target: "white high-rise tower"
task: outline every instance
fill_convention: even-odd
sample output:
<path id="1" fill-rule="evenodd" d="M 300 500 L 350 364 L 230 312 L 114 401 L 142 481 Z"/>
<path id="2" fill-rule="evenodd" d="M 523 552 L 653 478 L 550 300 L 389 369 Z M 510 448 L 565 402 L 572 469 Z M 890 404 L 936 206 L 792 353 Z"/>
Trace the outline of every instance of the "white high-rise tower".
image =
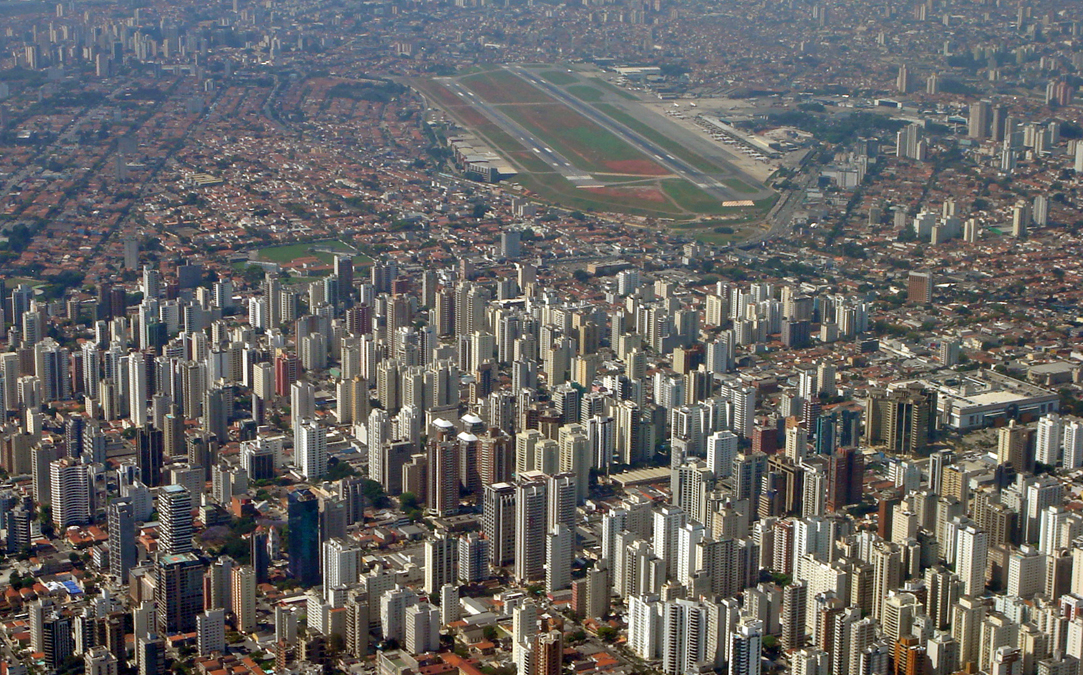
<path id="1" fill-rule="evenodd" d="M 298 469 L 307 480 L 315 480 L 323 476 L 327 470 L 327 445 L 326 430 L 314 420 L 308 418 L 295 427 L 295 463 Z"/>
<path id="2" fill-rule="evenodd" d="M 140 428 L 146 426 L 148 418 L 147 401 L 148 395 L 146 366 L 143 353 L 133 352 L 129 355 L 128 364 L 129 400 L 130 416 L 133 426 Z"/>
<path id="3" fill-rule="evenodd" d="M 970 523 L 957 531 L 956 546 L 956 572 L 963 583 L 962 595 L 967 596 L 974 596 L 979 595 L 985 590 L 985 577 L 988 555 L 988 534 Z"/>

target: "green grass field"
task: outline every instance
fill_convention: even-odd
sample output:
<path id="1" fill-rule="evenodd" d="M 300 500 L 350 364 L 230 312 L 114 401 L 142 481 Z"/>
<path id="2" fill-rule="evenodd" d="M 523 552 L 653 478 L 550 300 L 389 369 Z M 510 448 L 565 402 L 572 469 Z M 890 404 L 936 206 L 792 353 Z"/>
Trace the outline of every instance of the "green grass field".
<path id="1" fill-rule="evenodd" d="M 702 190 L 686 180 L 680 179 L 663 180 L 661 185 L 663 192 L 677 203 L 681 204 L 687 209 L 698 213 L 711 214 L 720 214 L 735 211 L 739 209 L 722 207 L 720 201 L 713 198 Z"/>
<path id="2" fill-rule="evenodd" d="M 599 102 L 605 97 L 603 92 L 591 86 L 585 85 L 574 85 L 566 87 L 566 91 L 583 101 L 590 103 Z"/>
<path id="3" fill-rule="evenodd" d="M 313 250 L 317 248 L 328 249 L 349 253 L 355 250 L 353 248 L 339 241 L 330 240 L 317 242 L 291 244 L 264 248 L 258 251 L 258 255 L 261 260 L 283 264 L 303 257 L 315 257 L 328 264 L 333 263 L 334 255 L 329 252 Z M 367 265 L 371 263 L 371 258 L 366 255 L 359 253 L 353 256 L 354 265 Z"/>
<path id="4" fill-rule="evenodd" d="M 609 211 L 641 216 L 648 216 L 679 219 L 689 217 L 670 202 L 660 203 L 646 200 L 597 194 L 576 188 L 557 173 L 519 175 L 514 179 L 525 188 L 544 198 L 558 203 L 567 208 L 585 211 Z"/>
<path id="5" fill-rule="evenodd" d="M 418 79 L 413 81 L 413 85 L 426 96 L 439 104 L 466 127 L 481 136 L 497 150 L 516 163 L 526 172 L 547 172 L 551 168 L 535 155 L 527 150 L 519 143 L 475 108 L 462 100 L 439 83 L 429 80 Z"/>
<path id="6" fill-rule="evenodd" d="M 666 170 L 613 134 L 511 73 L 506 71 L 494 71 L 464 78 L 460 81 L 486 101 L 500 106 L 502 112 L 574 163 L 576 167 L 592 173 L 623 173 L 639 175 L 664 175 Z"/>
<path id="7" fill-rule="evenodd" d="M 662 190 L 665 194 L 688 210 L 707 215 L 717 215 L 746 214 L 742 220 L 749 221 L 755 220 L 763 216 L 774 204 L 778 197 L 777 193 L 760 200 L 755 200 L 752 207 L 732 206 L 722 206 L 722 203 L 691 183 L 682 179 L 668 179 L 661 181 Z"/>
<path id="8" fill-rule="evenodd" d="M 712 232 L 699 233 L 695 235 L 696 239 L 704 243 L 715 245 L 725 245 L 743 239 L 751 233 L 747 230 L 739 229 L 735 229 L 734 233 L 730 234 L 720 234 Z"/>
<path id="9" fill-rule="evenodd" d="M 593 106 L 609 117 L 636 132 L 702 171 L 711 172 L 717 172 L 720 168 L 653 128 L 612 105 L 601 103 Z"/>
<path id="10" fill-rule="evenodd" d="M 312 255 L 310 248 L 310 244 L 304 243 L 300 243 L 266 248 L 262 249 L 258 252 L 259 257 L 269 262 L 286 263 L 296 259 Z"/>
<path id="11" fill-rule="evenodd" d="M 598 177 L 606 186 L 596 189 L 578 189 L 476 108 L 471 97 L 460 97 L 435 80 L 415 80 L 413 86 L 523 170 L 513 181 L 539 197 L 573 210 L 614 212 L 683 222 L 706 216 L 732 216 L 725 221 L 741 229 L 723 236 L 695 223 L 688 223 L 690 235 L 717 240 L 740 237 L 745 225 L 762 218 L 764 208 L 727 207 L 689 181 L 671 176 L 666 169 L 622 139 L 508 71 L 488 70 L 459 80 L 480 98 L 499 107 L 500 111 L 574 164 L 576 168 Z M 566 90 L 583 100 L 593 103 L 602 112 L 704 171 L 721 172 L 719 168 L 616 107 L 600 103 L 614 93 L 632 99 L 636 98 L 602 80 L 588 78 L 599 87 L 571 83 Z M 313 253 L 306 244 L 261 250 L 261 259 L 285 261 Z M 559 83 L 580 81 L 569 73 L 554 70 L 541 73 L 547 80 Z"/>
<path id="12" fill-rule="evenodd" d="M 413 85 L 429 98 L 445 107 L 450 107 L 462 105 L 467 105 L 461 99 L 444 86 L 438 82 L 425 79 L 419 78 L 412 81 Z"/>
<path id="13" fill-rule="evenodd" d="M 758 191 L 745 183 L 735 178 L 729 178 L 721 181 L 736 192 L 744 194 L 754 194 Z"/>
<path id="14" fill-rule="evenodd" d="M 526 148 L 483 114 L 471 106 L 461 106 L 451 109 L 453 114 L 461 119 L 467 127 L 480 135 L 500 152 L 517 162 L 525 171 L 542 172 L 551 170 L 547 164 Z"/>
<path id="15" fill-rule="evenodd" d="M 741 241 L 764 230 L 765 226 L 763 219 L 764 210 L 757 208 L 724 219 L 714 220 L 701 220 L 692 222 L 676 223 L 671 226 L 674 230 L 680 230 L 682 234 L 693 237 L 702 242 L 715 245 L 723 245 Z"/>
<path id="16" fill-rule="evenodd" d="M 617 95 L 629 100 L 640 100 L 635 95 L 600 78 L 590 78 L 591 81 L 600 87 L 616 94 Z"/>
<path id="17" fill-rule="evenodd" d="M 26 284 L 32 287 L 35 287 L 44 285 L 43 281 L 28 278 L 18 277 L 14 277 L 3 280 L 4 289 L 9 292 L 13 290 L 22 284 Z"/>
<path id="18" fill-rule="evenodd" d="M 572 84 L 578 81 L 578 78 L 571 74 L 565 71 L 542 71 L 539 76 L 552 83 L 561 86 Z"/>
<path id="19" fill-rule="evenodd" d="M 475 65 L 467 66 L 458 70 L 457 73 L 460 76 L 483 72 L 492 68 L 491 64 L 486 65 Z"/>
<path id="20" fill-rule="evenodd" d="M 555 103 L 550 105 L 503 106 L 502 111 L 548 145 L 571 160 L 579 168 L 589 172 L 602 173 L 627 173 L 641 175 L 660 175 L 666 173 L 664 169 L 616 136 L 562 104 Z"/>
<path id="21" fill-rule="evenodd" d="M 731 238 L 740 238 L 748 227 L 759 221 L 773 202 L 773 198 L 757 201 L 753 211 L 746 207 L 726 207 L 693 184 L 683 179 L 665 179 L 660 181 L 661 191 L 670 200 L 665 203 L 631 196 L 600 194 L 577 188 L 555 173 L 545 174 L 525 174 L 516 177 L 515 182 L 543 197 L 556 201 L 566 207 L 587 211 L 617 211 L 636 215 L 662 217 L 678 220 L 686 220 L 705 215 L 745 215 L 725 221 L 725 225 L 739 229 Z M 703 226 L 695 222 L 674 227 L 695 229 Z"/>
<path id="22" fill-rule="evenodd" d="M 497 104 L 550 103 L 554 100 L 543 92 L 512 73 L 504 70 L 494 70 L 462 78 L 460 82 L 469 88 L 490 103 Z"/>

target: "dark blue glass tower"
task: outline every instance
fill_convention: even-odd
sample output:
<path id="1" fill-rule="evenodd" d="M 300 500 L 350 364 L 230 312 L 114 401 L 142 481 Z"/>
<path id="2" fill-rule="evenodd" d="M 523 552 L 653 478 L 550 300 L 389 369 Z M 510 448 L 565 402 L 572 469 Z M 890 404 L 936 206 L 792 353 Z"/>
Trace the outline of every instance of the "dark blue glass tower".
<path id="1" fill-rule="evenodd" d="M 815 443 L 816 453 L 822 455 L 829 455 L 834 453 L 838 446 L 837 441 L 836 427 L 838 420 L 838 416 L 835 412 L 829 414 L 820 416 L 816 419 L 815 428 Z"/>
<path id="2" fill-rule="evenodd" d="M 839 447 L 852 447 L 856 446 L 860 443 L 861 419 L 862 414 L 861 410 L 843 409 L 841 413 L 839 440 Z"/>
<path id="3" fill-rule="evenodd" d="M 270 563 L 267 545 L 268 541 L 268 536 L 266 532 L 257 532 L 252 533 L 250 537 L 251 564 L 255 571 L 257 584 L 267 583 L 269 579 L 269 567 Z"/>
<path id="4" fill-rule="evenodd" d="M 321 583 L 321 573 L 319 561 L 319 500 L 309 489 L 301 489 L 290 493 L 288 501 L 289 559 L 288 567 L 290 575 L 305 587 Z"/>

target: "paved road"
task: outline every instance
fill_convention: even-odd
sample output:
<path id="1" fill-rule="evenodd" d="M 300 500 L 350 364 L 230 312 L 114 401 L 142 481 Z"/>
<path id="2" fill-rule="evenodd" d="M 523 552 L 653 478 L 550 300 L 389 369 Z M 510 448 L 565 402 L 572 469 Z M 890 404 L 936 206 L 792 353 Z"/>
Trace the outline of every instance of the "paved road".
<path id="1" fill-rule="evenodd" d="M 608 131 L 649 157 L 671 172 L 692 183 L 720 201 L 743 199 L 711 175 L 697 169 L 681 159 L 673 156 L 665 149 L 633 130 L 606 116 L 591 106 L 568 94 L 558 87 L 522 67 L 511 66 L 507 69 Z"/>
<path id="2" fill-rule="evenodd" d="M 42 171 L 39 159 L 53 153 L 58 152 L 63 144 L 67 144 L 84 125 L 91 121 L 92 116 L 99 114 L 103 115 L 108 109 L 104 106 L 89 106 L 80 111 L 67 126 L 62 129 L 54 141 L 37 152 L 23 168 L 13 173 L 0 189 L 0 194 L 7 195 L 11 194 L 19 184 Z M 1 230 L 8 230 L 20 220 L 13 220 L 2 226 Z M 119 89 L 109 94 L 113 97 Z"/>
<path id="3" fill-rule="evenodd" d="M 442 82 L 447 88 L 482 113 L 517 141 L 532 152 L 575 186 L 580 187 L 595 187 L 603 185 L 589 174 L 575 167 L 566 157 L 550 148 L 542 141 L 502 112 L 453 79 Z"/>
<path id="4" fill-rule="evenodd" d="M 790 190 L 779 200 L 765 218 L 769 225 L 768 230 L 757 234 L 737 244 L 737 248 L 752 248 L 764 242 L 781 235 L 790 228 L 794 214 L 801 205 L 807 190 L 809 186 L 818 175 L 814 172 L 800 174 L 794 178 L 795 187 Z"/>

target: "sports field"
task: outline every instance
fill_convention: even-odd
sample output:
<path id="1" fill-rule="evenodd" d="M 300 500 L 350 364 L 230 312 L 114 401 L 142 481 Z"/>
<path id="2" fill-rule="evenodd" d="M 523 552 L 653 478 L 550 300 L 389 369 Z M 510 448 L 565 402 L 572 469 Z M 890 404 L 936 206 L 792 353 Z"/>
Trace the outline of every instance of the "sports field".
<path id="1" fill-rule="evenodd" d="M 258 251 L 259 259 L 269 262 L 287 263 L 300 258 L 315 257 L 328 264 L 334 263 L 334 256 L 330 251 L 346 253 L 354 253 L 353 259 L 354 265 L 367 265 L 371 263 L 371 258 L 342 242 L 333 240 L 327 240 L 318 242 L 290 244 L 263 248 Z"/>

